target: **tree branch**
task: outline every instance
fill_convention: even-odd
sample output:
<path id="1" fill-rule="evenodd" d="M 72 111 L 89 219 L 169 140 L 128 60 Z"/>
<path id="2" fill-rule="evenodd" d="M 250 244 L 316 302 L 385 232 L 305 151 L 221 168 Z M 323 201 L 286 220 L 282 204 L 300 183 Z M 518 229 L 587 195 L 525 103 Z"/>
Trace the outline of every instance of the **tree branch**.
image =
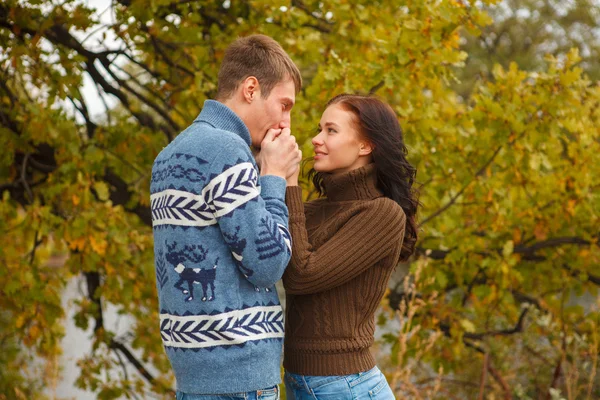
<path id="1" fill-rule="evenodd" d="M 150 115 L 144 112 L 133 110 L 125 93 L 111 85 L 100 73 L 94 64 L 95 60 L 99 59 L 106 68 L 107 56 L 111 54 L 125 54 L 124 50 L 108 50 L 96 53 L 87 49 L 62 25 L 53 25 L 42 33 L 30 28 L 19 27 L 21 38 L 25 33 L 34 36 L 43 33 L 45 38 L 55 45 L 60 45 L 69 49 L 73 50 L 85 58 L 84 67 L 94 82 L 100 85 L 105 92 L 116 97 L 123 105 L 142 125 L 154 130 L 160 129 L 164 132 L 170 142 L 176 133 L 176 128 L 163 125 L 158 126 Z M 4 7 L 0 6 L 0 27 L 4 26 L 10 29 L 14 30 L 14 24 L 8 20 L 8 10 Z M 167 118 L 166 119 L 164 113 L 160 115 L 168 122 L 173 123 Z M 147 104 L 152 107 L 152 102 Z M 112 73 L 109 68 L 107 72 Z"/>
<path id="2" fill-rule="evenodd" d="M 119 176 L 115 174 L 111 169 L 107 169 L 104 176 L 104 180 L 112 186 L 113 188 L 110 193 L 110 198 L 114 205 L 126 205 L 129 201 L 135 194 L 134 192 L 130 191 L 128 184 Z M 148 226 L 152 226 L 152 217 L 150 208 L 138 204 L 132 208 L 126 208 L 126 210 L 135 214 L 140 218 L 142 222 Z"/>
<path id="3" fill-rule="evenodd" d="M 509 336 L 523 331 L 523 326 L 525 317 L 529 310 L 527 307 L 521 313 L 518 320 L 516 324 L 513 328 L 500 330 L 495 330 L 478 333 L 466 332 L 463 333 L 463 338 L 471 340 L 479 341 L 488 336 Z M 439 323 L 440 330 L 449 336 L 450 336 L 451 329 L 449 324 Z"/>
<path id="4" fill-rule="evenodd" d="M 567 245 L 589 246 L 593 244 L 600 245 L 600 236 L 591 241 L 579 237 L 568 236 L 552 238 L 538 242 L 528 246 L 521 244 L 514 246 L 513 253 L 523 255 L 523 259 L 530 261 L 545 261 L 547 257 L 536 254 L 536 252 L 545 249 L 559 247 Z M 453 249 L 446 250 L 434 249 L 428 249 L 421 247 L 417 247 L 416 253 L 435 260 L 443 260 Z M 489 256 L 492 252 L 501 253 L 503 249 L 499 248 L 492 251 L 474 253 L 484 256 Z M 591 275 L 590 281 L 600 285 L 600 277 Z"/>
<path id="5" fill-rule="evenodd" d="M 119 78 L 111 69 L 111 64 L 107 58 L 102 57 L 100 60 L 101 63 L 112 78 L 121 86 L 136 97 L 143 103 L 151 108 L 157 112 L 172 128 L 171 133 L 174 136 L 180 128 L 179 127 L 168 114 L 167 112 L 141 93 L 135 90 L 125 81 Z"/>
<path id="6" fill-rule="evenodd" d="M 155 384 L 156 380 L 153 376 L 133 354 L 124 344 L 114 339 L 112 339 L 109 346 L 111 349 L 115 349 L 121 352 L 127 359 L 146 380 L 149 384 Z M 173 396 L 175 395 L 175 391 L 169 389 L 169 393 Z"/>
<path id="7" fill-rule="evenodd" d="M 88 297 L 93 304 L 95 304 L 97 311 L 95 318 L 95 323 L 94 332 L 96 333 L 103 328 L 103 311 L 101 301 L 97 291 L 100 286 L 100 276 L 98 272 L 93 272 L 89 271 L 84 273 L 88 290 Z"/>
<path id="8" fill-rule="evenodd" d="M 460 189 L 458 193 L 451 198 L 448 203 L 420 222 L 420 226 L 424 225 L 441 214 L 453 205 L 457 200 L 463 193 L 475 180 L 494 160 L 504 146 L 505 145 L 500 145 L 494 152 L 487 162 L 475 173 L 472 179 Z"/>
<path id="9" fill-rule="evenodd" d="M 484 396 L 485 388 L 485 384 L 487 376 L 486 375 L 489 364 L 489 354 L 487 351 L 484 355 L 482 374 L 481 375 L 479 391 L 478 400 L 483 400 Z"/>
<path id="10" fill-rule="evenodd" d="M 309 16 L 317 21 L 317 24 L 313 24 L 307 23 L 302 26 L 313 28 L 323 33 L 331 33 L 334 22 L 321 18 L 316 15 L 300 0 L 292 0 L 291 6 L 299 9 Z"/>
<path id="11" fill-rule="evenodd" d="M 493 366 L 490 361 L 488 365 L 488 370 L 492 376 L 493 376 L 497 383 L 501 386 L 504 393 L 504 399 L 507 400 L 511 400 L 512 396 L 511 391 L 509 386 L 500 374 Z"/>
<path id="12" fill-rule="evenodd" d="M 571 276 L 576 277 L 581 273 L 585 273 L 587 275 L 588 281 L 600 286 L 600 276 L 598 276 L 585 272 L 576 270 L 571 267 L 565 263 L 563 263 L 563 268 L 568 271 L 570 272 Z"/>

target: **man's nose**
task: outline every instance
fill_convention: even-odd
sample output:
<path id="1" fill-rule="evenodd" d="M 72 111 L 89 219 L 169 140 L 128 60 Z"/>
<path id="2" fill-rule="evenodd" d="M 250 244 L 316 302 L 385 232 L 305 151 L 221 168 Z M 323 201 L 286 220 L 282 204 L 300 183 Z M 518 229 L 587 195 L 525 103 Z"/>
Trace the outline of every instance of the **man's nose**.
<path id="1" fill-rule="evenodd" d="M 291 127 L 291 117 L 289 113 L 285 114 L 287 115 L 284 115 L 282 120 L 279 125 L 280 128 L 282 129 Z"/>

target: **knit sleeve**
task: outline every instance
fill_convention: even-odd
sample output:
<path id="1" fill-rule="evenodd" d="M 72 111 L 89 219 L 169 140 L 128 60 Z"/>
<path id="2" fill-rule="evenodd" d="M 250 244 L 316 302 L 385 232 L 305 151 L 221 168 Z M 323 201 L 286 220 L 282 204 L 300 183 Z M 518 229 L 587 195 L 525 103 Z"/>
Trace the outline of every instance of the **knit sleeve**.
<path id="1" fill-rule="evenodd" d="M 327 242 L 315 250 L 309 241 L 305 225 L 304 209 L 302 204 L 301 189 L 297 187 L 287 187 L 286 200 L 290 215 L 290 228 L 293 246 L 292 256 L 283 278 L 284 286 L 288 294 L 311 294 L 334 288 L 351 280 L 394 251 L 403 241 L 406 217 L 401 208 L 391 200 L 383 198 L 374 200 L 368 207 L 348 220 Z"/>
<path id="2" fill-rule="evenodd" d="M 204 191 L 225 242 L 229 247 L 235 264 L 246 279 L 257 287 L 271 287 L 280 279 L 289 261 L 291 250 L 290 234 L 288 228 L 288 212 L 285 202 L 285 191 L 286 183 L 283 178 L 269 175 L 260 177 L 252 155 L 247 147 L 234 143 L 219 153 L 216 158 L 224 164 L 223 170 L 214 175 Z"/>

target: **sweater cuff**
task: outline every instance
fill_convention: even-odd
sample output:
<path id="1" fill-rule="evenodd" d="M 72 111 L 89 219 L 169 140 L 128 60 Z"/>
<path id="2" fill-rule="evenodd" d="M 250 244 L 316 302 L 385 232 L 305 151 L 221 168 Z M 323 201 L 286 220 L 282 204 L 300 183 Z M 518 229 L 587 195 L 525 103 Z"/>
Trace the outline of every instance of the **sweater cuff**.
<path id="1" fill-rule="evenodd" d="M 279 199 L 283 201 L 285 196 L 286 188 L 286 180 L 280 177 L 271 175 L 260 176 L 261 196 L 264 199 Z"/>
<path id="2" fill-rule="evenodd" d="M 289 213 L 290 221 L 295 220 L 300 218 L 304 218 L 304 207 L 302 197 L 302 191 L 301 187 L 297 186 L 288 186 L 286 189 L 285 201 L 288 208 Z"/>

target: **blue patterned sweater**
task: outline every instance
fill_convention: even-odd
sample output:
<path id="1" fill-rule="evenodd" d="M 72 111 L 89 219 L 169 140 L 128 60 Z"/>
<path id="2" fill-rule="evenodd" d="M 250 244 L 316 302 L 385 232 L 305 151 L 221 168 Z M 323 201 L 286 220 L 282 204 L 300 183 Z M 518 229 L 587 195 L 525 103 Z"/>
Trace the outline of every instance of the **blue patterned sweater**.
<path id="1" fill-rule="evenodd" d="M 210 394 L 236 393 L 263 389 L 279 383 L 283 332 L 283 314 L 274 285 L 281 277 L 291 255 L 288 213 L 285 203 L 286 181 L 279 176 L 261 176 L 250 149 L 250 133 L 240 118 L 227 107 L 217 101 L 207 100 L 198 118 L 158 155 L 152 168 L 151 197 L 156 273 L 160 312 L 160 333 L 177 381 L 177 389 L 185 393 Z"/>

